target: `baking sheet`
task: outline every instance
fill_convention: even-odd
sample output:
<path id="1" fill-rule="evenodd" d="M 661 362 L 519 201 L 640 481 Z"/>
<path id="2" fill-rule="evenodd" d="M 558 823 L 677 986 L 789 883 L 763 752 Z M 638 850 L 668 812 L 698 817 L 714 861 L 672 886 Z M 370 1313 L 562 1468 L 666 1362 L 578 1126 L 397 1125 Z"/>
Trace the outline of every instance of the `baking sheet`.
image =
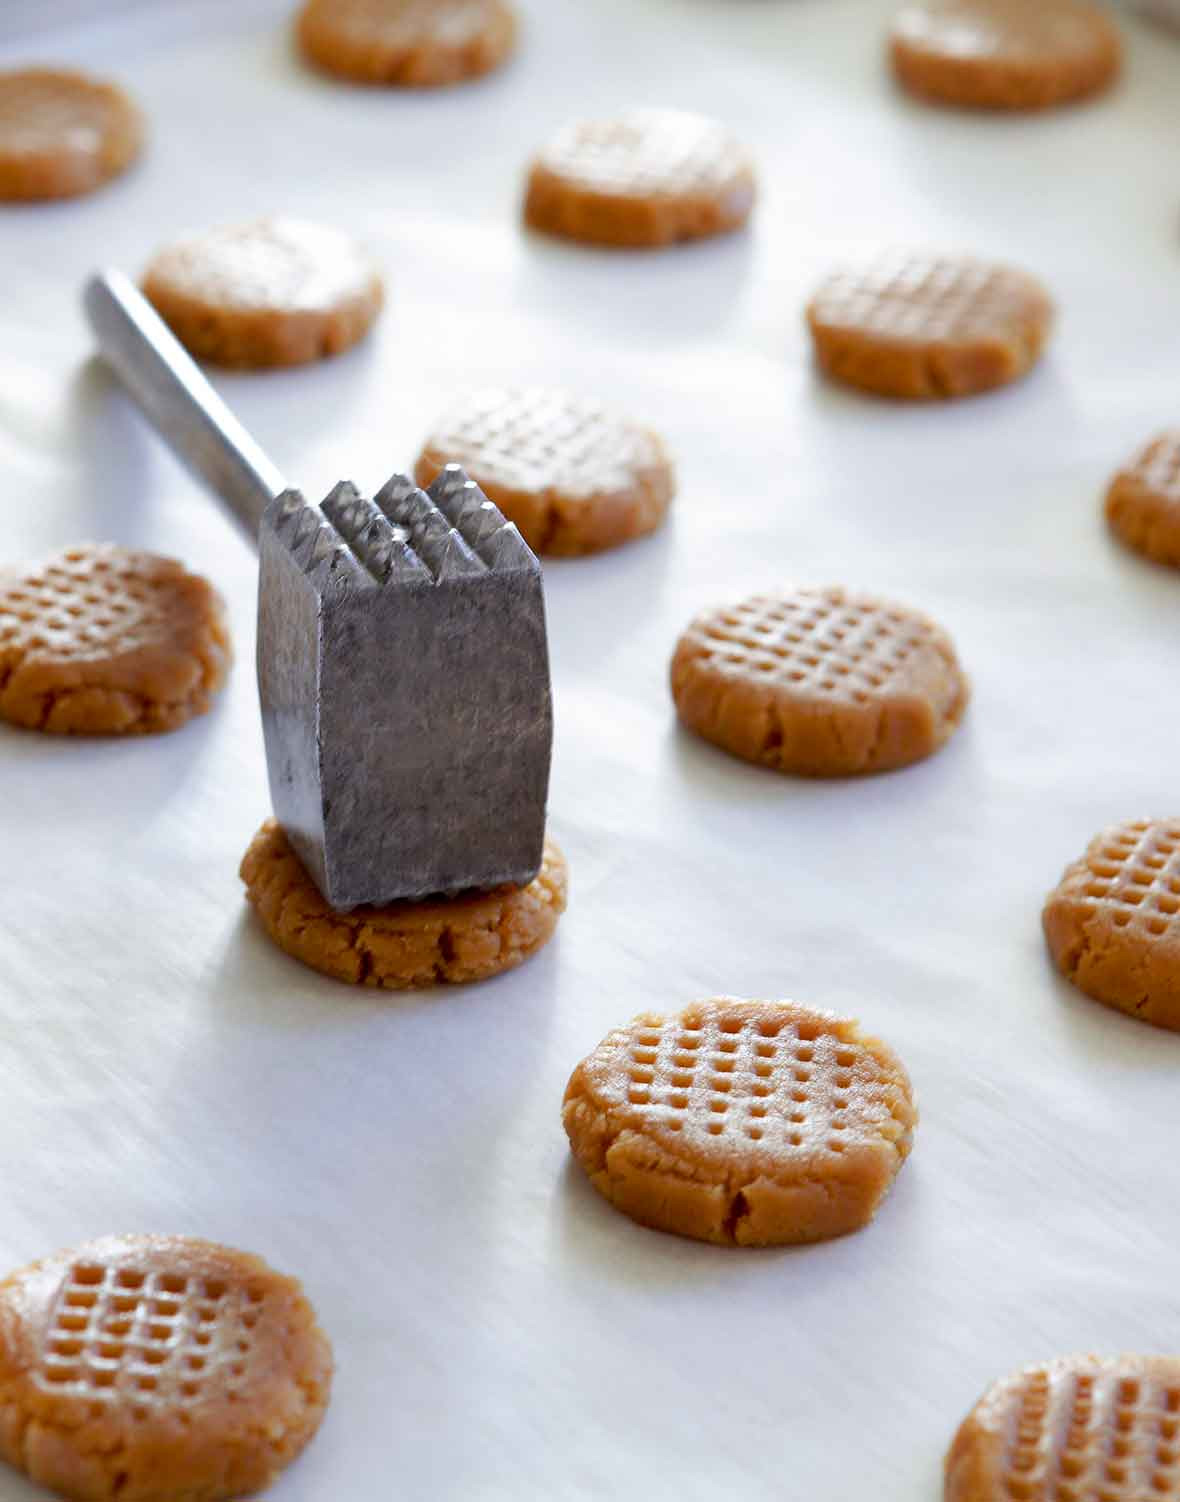
<path id="1" fill-rule="evenodd" d="M 0 211 L 0 562 L 96 537 L 172 552 L 216 579 L 229 597 L 239 666 L 216 712 L 174 736 L 131 744 L 60 743 L 3 730 L 4 904 L 0 932 L 0 1262 L 7 1267 L 108 1230 L 195 1232 L 253 1249 L 303 1277 L 338 1351 L 336 1397 L 317 1442 L 274 1488 L 275 1502 L 606 1498 L 936 1501 L 941 1454 L 962 1413 L 994 1375 L 1064 1350 L 1176 1350 L 1180 1041 L 1087 1003 L 1051 973 L 1038 930 L 1042 896 L 1098 827 L 1127 816 L 1177 811 L 1179 581 L 1109 542 L 1097 506 L 1110 469 L 1178 413 L 1180 273 L 1174 152 L 1180 47 L 1130 22 L 1128 80 L 1104 102 L 1035 119 L 980 119 L 922 109 L 894 95 L 880 64 L 885 6 L 864 0 L 531 0 L 519 61 L 482 85 L 425 95 L 356 91 L 306 74 L 292 57 L 277 0 L 214 0 L 119 13 L 0 46 L 0 63 L 53 58 L 124 78 L 149 113 L 152 146 L 141 167 L 91 200 Z M 572 903 L 554 944 L 519 972 L 480 987 L 405 998 L 351 993 L 276 952 L 246 913 L 235 866 L 268 805 L 252 668 L 255 559 L 225 518 L 93 365 L 75 294 L 99 262 L 134 270 L 176 231 L 271 210 L 351 226 L 388 271 L 390 307 L 366 345 L 319 368 L 216 382 L 285 472 L 317 498 L 343 474 L 370 488 L 411 462 L 429 420 L 465 384 L 559 381 L 649 419 L 676 449 L 682 482 L 672 524 L 648 542 L 546 571 L 558 725 L 550 817 L 572 865 Z M 570 1068 L 617 1021 L 715 993 L 794 997 L 858 1016 L 908 1061 L 924 1110 L 914 1153 L 874 1226 L 849 1240 L 800 1252 L 730 1253 L 642 1231 L 610 1210 L 568 1166 L 558 1107 Z M 736 762 L 676 731 L 664 680 L 677 630 L 700 605 L 790 580 L 864 585 L 925 607 L 951 629 L 975 684 L 968 721 L 941 755 L 901 774 L 831 787 L 790 781 Z M 813 375 L 799 309 L 825 268 L 888 243 L 967 249 L 1016 261 L 1043 275 L 1061 302 L 1060 328 L 1043 366 L 1018 388 L 937 410 L 891 406 L 822 386 Z M 750 234 L 658 256 L 600 254 L 526 237 L 516 223 L 522 166 L 534 144 L 564 119 L 639 104 L 704 108 L 730 122 L 757 150 L 765 193 Z M 3 1502 L 38 1494 L 0 1473 Z"/>

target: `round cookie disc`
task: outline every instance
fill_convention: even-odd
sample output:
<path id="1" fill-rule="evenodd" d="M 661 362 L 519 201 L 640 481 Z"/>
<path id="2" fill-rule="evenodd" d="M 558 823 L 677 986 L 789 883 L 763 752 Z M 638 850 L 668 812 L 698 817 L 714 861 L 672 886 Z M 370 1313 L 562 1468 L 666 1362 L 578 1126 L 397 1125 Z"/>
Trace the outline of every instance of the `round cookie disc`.
<path id="1" fill-rule="evenodd" d="M 699 115 L 668 110 L 638 110 L 610 120 L 581 122 L 562 129 L 541 151 L 530 168 L 523 217 L 533 229 L 574 240 L 617 247 L 656 247 L 736 230 L 747 221 L 757 193 L 752 161 L 746 149 L 717 122 Z"/>
<path id="2" fill-rule="evenodd" d="M 307 966 L 341 981 L 388 989 L 415 989 L 442 983 L 461 984 L 486 979 L 515 967 L 549 942 L 566 904 L 568 874 L 564 856 L 554 842 L 547 840 L 540 874 L 525 887 L 504 887 L 447 898 L 400 902 L 339 913 L 328 906 L 280 827 L 272 818 L 263 825 L 242 859 L 240 875 L 263 924 L 275 945 Z"/>
<path id="3" fill-rule="evenodd" d="M 962 1423 L 946 1458 L 944 1502 L 1148 1502 L 1180 1502 L 1180 1360 L 1173 1357 L 1127 1355 L 1106 1359 L 1093 1356 L 1068 1357 L 1023 1369 L 994 1384 Z"/>
<path id="4" fill-rule="evenodd" d="M 43 200 L 87 194 L 121 172 L 140 154 L 144 124 L 138 111 L 120 88 L 73 72 L 44 69 L 31 69 L 0 73 L 0 200 Z"/>
<path id="5" fill-rule="evenodd" d="M 185 1236 L 106 1237 L 34 1264 L 0 1282 L 0 1454 L 34 1481 L 78 1502 L 115 1498 L 122 1502 L 213 1502 L 260 1491 L 300 1452 L 318 1428 L 329 1398 L 332 1370 L 331 1348 L 296 1280 L 278 1274 L 257 1257 Z"/>
<path id="6" fill-rule="evenodd" d="M 297 365 L 340 353 L 366 335 L 383 304 L 383 282 L 373 265 L 353 241 L 333 229 L 304 220 L 282 217 L 192 235 L 158 252 L 143 276 L 142 290 L 184 345 L 198 358 L 230 367 L 259 368 Z"/>
<path id="7" fill-rule="evenodd" d="M 559 556 L 581 555 L 609 548 L 650 532 L 663 521 L 675 490 L 675 471 L 663 441 L 653 432 L 568 393 L 533 388 L 513 391 L 488 390 L 472 394 L 441 418 L 426 441 L 415 468 L 416 482 L 426 487 L 448 462 L 457 462 L 521 533 L 534 552 Z"/>
<path id="8" fill-rule="evenodd" d="M 1072 863 L 1044 904 L 1043 925 L 1050 951 L 1059 971 L 1091 998 L 1157 1026 L 1180 1031 L 1180 820 L 1139 820 L 1115 826 L 1094 837 L 1082 858 Z"/>
<path id="9" fill-rule="evenodd" d="M 1121 63 L 1121 41 L 1108 12 L 1087 0 L 911 0 L 895 18 L 890 37 L 890 54 L 895 74 L 906 90 L 927 101 L 953 106 L 1001 110 L 1040 109 L 1076 100 L 1104 89 L 1117 77 Z"/>
<path id="10" fill-rule="evenodd" d="M 26 728 L 61 734 L 140 734 L 172 730 L 205 711 L 224 681 L 232 658 L 222 600 L 206 579 L 190 574 L 174 560 L 106 545 L 83 545 L 25 572 L 0 574 L 0 718 Z"/>
<path id="11" fill-rule="evenodd" d="M 680 638 L 671 665 L 671 691 L 682 722 L 701 736 L 737 756 L 788 773 L 820 777 L 888 771 L 928 757 L 948 739 L 965 712 L 970 690 L 948 636 L 928 618 L 908 608 L 834 587 L 755 596 L 732 607 L 709 610 L 697 617 Z"/>
<path id="12" fill-rule="evenodd" d="M 806 309 L 819 365 L 827 376 L 848 385 L 893 398 L 924 400 L 964 397 L 1007 384 L 1026 374 L 1037 360 L 1051 328 L 1054 307 L 1042 285 L 1026 272 L 960 257 L 902 253 L 889 255 L 862 269 L 835 273 L 821 285 Z"/>
<path id="13" fill-rule="evenodd" d="M 856 1024 L 791 1002 L 741 1001 L 725 998 L 700 1003 L 671 1018 L 644 1014 L 611 1034 L 575 1070 L 566 1091 L 562 1117 L 573 1153 L 603 1197 L 641 1224 L 714 1243 L 752 1246 L 814 1242 L 852 1232 L 870 1221 L 910 1150 L 917 1114 L 906 1070 L 885 1043 L 863 1035 Z"/>
<path id="14" fill-rule="evenodd" d="M 1130 465 L 1117 473 L 1107 492 L 1105 510 L 1110 527 L 1128 546 L 1154 561 L 1180 568 L 1180 431 L 1173 431 L 1156 438 Z"/>
<path id="15" fill-rule="evenodd" d="M 304 55 L 321 69 L 355 82 L 404 86 L 448 85 L 485 74 L 503 64 L 514 49 L 517 31 L 516 14 L 506 0 L 308 0 L 298 16 L 297 36 Z"/>

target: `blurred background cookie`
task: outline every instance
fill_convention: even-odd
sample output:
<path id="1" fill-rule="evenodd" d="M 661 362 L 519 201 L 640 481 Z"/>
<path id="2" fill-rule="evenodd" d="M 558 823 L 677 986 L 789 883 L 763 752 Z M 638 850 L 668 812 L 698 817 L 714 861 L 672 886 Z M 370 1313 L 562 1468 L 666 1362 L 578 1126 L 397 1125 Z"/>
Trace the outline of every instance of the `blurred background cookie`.
<path id="1" fill-rule="evenodd" d="M 215 1502 L 264 1489 L 316 1433 L 330 1397 L 332 1351 L 298 1282 L 276 1272 L 258 1257 L 191 1237 L 136 1235 L 98 1239 L 12 1273 L 0 1286 L 0 1454 L 35 1482 L 77 1502 L 117 1499 L 121 1502 Z"/>
<path id="2" fill-rule="evenodd" d="M 1177 1438 L 1180 1427 L 1180 1358 L 1130 1355 L 1105 1358 L 1087 1355 L 1063 1358 L 1022 1369 L 994 1384 L 974 1407 L 958 1431 L 946 1459 L 944 1502 L 1139 1502 L 1173 1502 L 1180 1497 Z"/>
<path id="3" fill-rule="evenodd" d="M 1042 924 L 1056 966 L 1074 985 L 1096 1000 L 1158 1026 L 1180 1031 L 1180 820 L 1138 820 L 1107 829 L 1092 840 L 1084 855 L 1069 866 L 1045 904 Z"/>
<path id="4" fill-rule="evenodd" d="M 1128 546 L 1154 561 L 1180 568 L 1180 430 L 1158 436 L 1126 467 L 1116 474 L 1107 491 L 1105 510 L 1110 527 Z"/>
<path id="5" fill-rule="evenodd" d="M 229 367 L 260 368 L 298 365 L 343 352 L 367 334 L 383 304 L 383 281 L 371 261 L 350 238 L 328 227 L 297 218 L 277 217 L 191 235 L 159 251 L 143 275 L 142 290 L 179 339 L 198 358 Z"/>
<path id="6" fill-rule="evenodd" d="M 530 168 L 524 206 L 524 221 L 537 231 L 584 242 L 617 247 L 657 247 L 735 230 L 747 222 L 757 194 L 751 155 L 722 125 L 706 117 L 677 111 L 648 109 L 631 112 L 612 119 L 580 122 L 563 128 L 541 150 Z"/>
<path id="7" fill-rule="evenodd" d="M 901 252 L 888 255 L 865 267 L 834 273 L 820 286 L 808 306 L 806 314 L 820 368 L 833 380 L 883 396 L 912 400 L 957 398 L 979 393 L 1016 380 L 1034 365 L 1051 330 L 1054 304 L 1038 281 L 1023 271 L 960 257 Z"/>
<path id="8" fill-rule="evenodd" d="M 517 32 L 516 12 L 506 0 L 307 0 L 296 20 L 297 38 L 305 56 L 319 68 L 354 82 L 406 86 L 444 86 L 482 75 L 503 64 L 514 50 Z"/>
<path id="9" fill-rule="evenodd" d="M 710 1242 L 755 1246 L 819 1241 L 854 1231 L 871 1220 L 910 1150 L 917 1116 L 907 1072 L 887 1045 L 862 1033 L 856 1023 L 791 1002 L 757 1002 L 723 998 L 697 1004 L 670 1018 L 646 1014 L 612 1032 L 574 1072 L 566 1089 L 562 1116 L 574 1155 L 603 1197 L 640 1224 Z"/>
<path id="10" fill-rule="evenodd" d="M 657 434 L 578 396 L 557 390 L 531 388 L 516 390 L 490 389 L 469 394 L 438 419 L 415 465 L 416 482 L 426 487 L 447 463 L 456 461 L 517 528 L 534 552 L 560 556 L 582 555 L 609 548 L 651 532 L 663 521 L 675 491 L 675 471 L 667 450 Z"/>
<path id="11" fill-rule="evenodd" d="M 525 887 L 506 886 L 454 896 L 362 907 L 343 913 L 330 909 L 279 826 L 272 818 L 263 825 L 246 852 L 239 870 L 249 898 L 274 944 L 300 962 L 340 981 L 388 989 L 414 989 L 442 983 L 461 984 L 486 979 L 516 966 L 549 942 L 566 904 L 568 876 L 564 857 L 554 842 L 547 840 L 540 874 Z"/>
<path id="12" fill-rule="evenodd" d="M 100 735 L 152 733 L 174 729 L 207 710 L 226 677 L 232 657 L 223 601 L 206 579 L 190 574 L 175 560 L 107 545 L 76 546 L 36 567 L 0 574 L 0 718 L 23 727 L 52 733 Z"/>
<path id="13" fill-rule="evenodd" d="M 1002 110 L 1039 109 L 1076 100 L 1105 89 L 1117 77 L 1122 60 L 1119 32 L 1106 9 L 1087 0 L 911 0 L 895 18 L 888 47 L 895 75 L 908 91 L 925 100 L 953 106 Z"/>
<path id="14" fill-rule="evenodd" d="M 140 113 L 119 87 L 71 71 L 35 68 L 0 73 L 0 199 L 17 200 L 51 199 L 86 194 L 125 170 L 141 151 L 144 125 Z"/>
<path id="15" fill-rule="evenodd" d="M 926 616 L 903 606 L 833 587 L 759 596 L 699 614 L 680 638 L 671 665 L 671 690 L 681 721 L 705 739 L 742 758 L 788 773 L 824 777 L 889 771 L 925 758 L 945 744 L 965 713 L 970 688 L 947 634 Z"/>

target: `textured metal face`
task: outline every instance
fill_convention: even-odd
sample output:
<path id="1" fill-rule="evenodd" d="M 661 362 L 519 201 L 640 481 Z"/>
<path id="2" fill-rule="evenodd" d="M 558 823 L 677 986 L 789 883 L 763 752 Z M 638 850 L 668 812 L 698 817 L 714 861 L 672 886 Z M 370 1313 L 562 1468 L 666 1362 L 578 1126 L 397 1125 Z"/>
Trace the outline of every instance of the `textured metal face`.
<path id="1" fill-rule="evenodd" d="M 502 883 L 531 881 L 541 866 L 552 737 L 552 708 L 540 567 L 518 533 L 459 469 L 451 465 L 425 493 L 403 476 L 394 476 L 372 501 L 343 483 L 317 509 L 289 491 L 269 506 L 261 528 L 258 672 L 274 812 L 328 902 L 337 910 Z"/>

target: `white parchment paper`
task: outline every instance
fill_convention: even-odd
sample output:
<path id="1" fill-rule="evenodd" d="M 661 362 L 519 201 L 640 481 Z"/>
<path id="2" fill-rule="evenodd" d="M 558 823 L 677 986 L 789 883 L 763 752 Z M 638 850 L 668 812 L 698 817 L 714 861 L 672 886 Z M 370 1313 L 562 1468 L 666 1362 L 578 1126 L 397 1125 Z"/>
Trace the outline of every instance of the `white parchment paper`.
<path id="1" fill-rule="evenodd" d="M 995 1375 L 1058 1352 L 1177 1349 L 1179 1041 L 1088 1003 L 1053 975 L 1039 937 L 1041 898 L 1098 827 L 1127 816 L 1177 812 L 1179 577 L 1123 553 L 1103 532 L 1098 501 L 1111 470 L 1180 408 L 1180 196 L 1175 159 L 1180 47 L 1130 22 L 1127 82 L 1101 103 L 1035 118 L 975 118 L 921 108 L 895 95 L 880 64 L 885 7 L 870 0 L 531 0 L 519 60 L 484 84 L 427 95 L 359 91 L 307 74 L 293 57 L 279 0 L 120 8 L 68 27 L 49 6 L 0 61 L 65 60 L 122 78 L 151 118 L 151 148 L 140 167 L 93 199 L 0 211 L 0 563 L 16 562 L 88 538 L 172 552 L 217 579 L 229 598 L 239 658 L 232 685 L 213 714 L 174 736 L 129 744 L 84 744 L 0 732 L 4 846 L 0 927 L 0 1264 L 7 1267 L 108 1230 L 179 1229 L 255 1249 L 304 1279 L 339 1354 L 335 1400 L 319 1439 L 274 1489 L 275 1502 L 515 1502 L 535 1498 L 937 1502 L 941 1454 L 962 1413 Z M 344 475 L 369 488 L 412 461 L 430 418 L 465 384 L 559 381 L 652 421 L 677 451 L 682 485 L 672 524 L 648 542 L 546 570 L 558 726 L 550 816 L 572 866 L 572 904 L 553 945 L 519 972 L 478 988 L 405 998 L 349 992 L 278 954 L 248 915 L 235 868 L 268 803 L 252 666 L 256 560 L 221 513 L 92 364 L 76 295 L 87 271 L 106 262 L 132 271 L 181 228 L 291 211 L 352 228 L 388 272 L 390 307 L 366 345 L 318 368 L 216 382 L 289 476 L 317 498 Z M 858 1016 L 910 1064 L 924 1110 L 913 1156 L 875 1225 L 853 1239 L 804 1251 L 729 1253 L 642 1231 L 617 1215 L 568 1166 L 558 1107 L 570 1068 L 617 1021 L 715 993 L 796 997 Z M 918 604 L 947 624 L 975 681 L 967 724 L 939 757 L 900 775 L 832 786 L 790 781 L 736 762 L 676 731 L 664 677 L 676 633 L 697 607 L 782 581 L 849 582 Z M 950 407 L 900 408 L 823 386 L 813 375 L 800 307 L 824 269 L 887 244 L 960 248 L 1015 261 L 1044 276 L 1061 303 L 1049 356 L 1018 388 Z M 765 192 L 750 234 L 663 255 L 608 255 L 528 237 L 517 225 L 522 170 L 533 144 L 566 118 L 641 104 L 703 108 L 729 121 L 757 150 Z M 33 1496 L 20 1478 L 0 1473 L 2 1502 Z"/>

